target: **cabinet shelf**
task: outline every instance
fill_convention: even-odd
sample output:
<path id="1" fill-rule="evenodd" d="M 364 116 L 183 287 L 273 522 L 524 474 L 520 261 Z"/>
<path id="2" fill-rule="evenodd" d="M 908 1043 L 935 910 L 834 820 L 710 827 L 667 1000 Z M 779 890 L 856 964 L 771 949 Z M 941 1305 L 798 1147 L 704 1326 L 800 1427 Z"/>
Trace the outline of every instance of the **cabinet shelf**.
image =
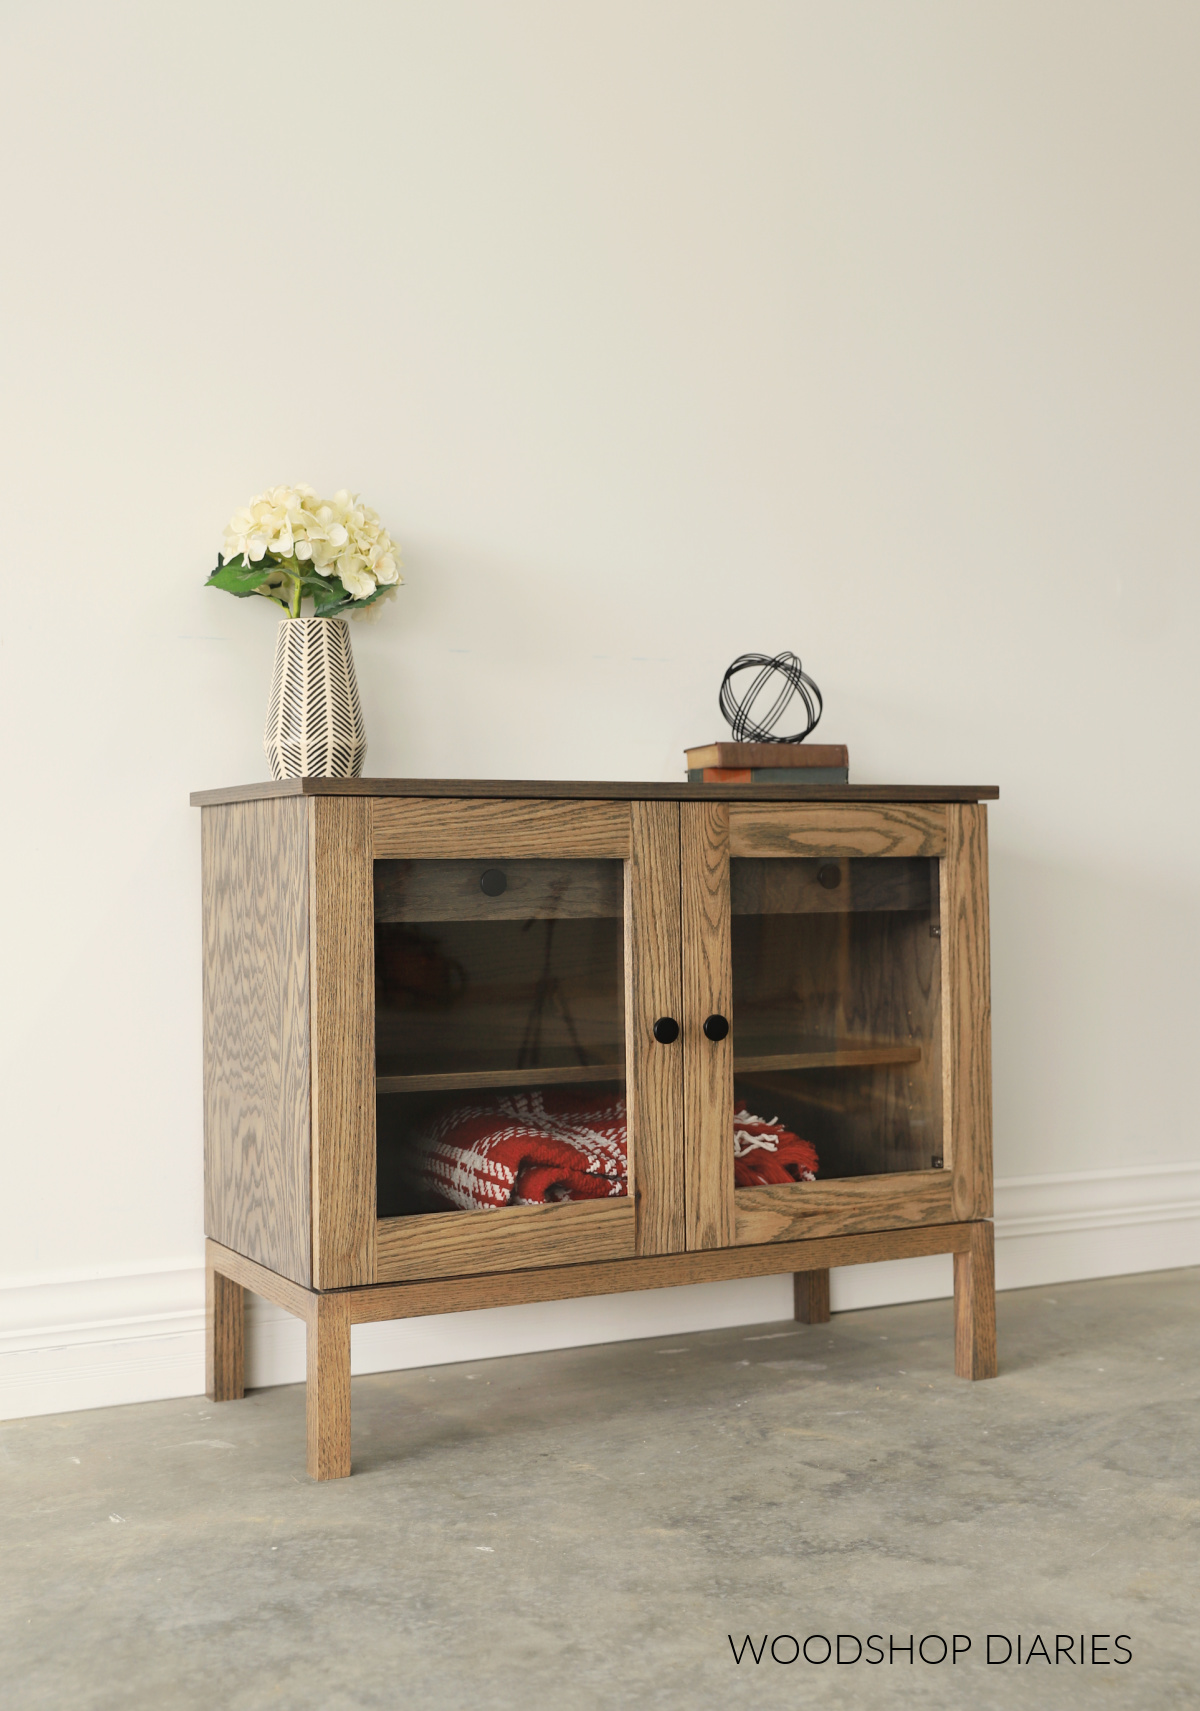
<path id="1" fill-rule="evenodd" d="M 622 1081 L 626 1075 L 625 1064 L 574 1065 L 423 1074 L 376 1076 L 377 1093 L 424 1092 L 478 1088 L 491 1089 Z"/>
<path id="2" fill-rule="evenodd" d="M 923 1059 L 920 1045 L 873 1044 L 867 1043 L 788 1053 L 734 1056 L 734 1075 L 744 1076 L 760 1072 L 776 1072 L 834 1067 L 863 1067 L 918 1063 Z"/>
<path id="3" fill-rule="evenodd" d="M 377 1093 L 406 1093 L 620 1082 L 627 1076 L 625 1063 L 611 1063 L 419 1074 L 376 1076 Z M 837 1048 L 734 1057 L 734 1074 L 739 1076 L 823 1068 L 845 1068 L 920 1063 L 923 1054 L 917 1045 L 864 1044 Z"/>

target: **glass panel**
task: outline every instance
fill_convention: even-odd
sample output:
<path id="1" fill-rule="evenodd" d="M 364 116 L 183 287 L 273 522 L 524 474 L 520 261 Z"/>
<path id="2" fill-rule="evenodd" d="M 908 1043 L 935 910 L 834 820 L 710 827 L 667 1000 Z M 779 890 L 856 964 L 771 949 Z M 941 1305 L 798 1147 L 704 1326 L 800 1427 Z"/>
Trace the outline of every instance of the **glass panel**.
<path id="1" fill-rule="evenodd" d="M 383 1216 L 608 1197 L 626 1192 L 624 1091 L 623 872 L 620 861 L 423 861 L 377 861 L 375 871 L 376 1053 L 378 1122 L 378 1213 Z"/>
<path id="2" fill-rule="evenodd" d="M 735 1106 L 765 1115 L 768 1105 L 786 1130 L 808 1142 L 817 1152 L 817 1179 L 941 1167 L 940 959 L 937 861 L 922 859 L 862 858 L 838 859 L 734 859 L 731 864 Z"/>

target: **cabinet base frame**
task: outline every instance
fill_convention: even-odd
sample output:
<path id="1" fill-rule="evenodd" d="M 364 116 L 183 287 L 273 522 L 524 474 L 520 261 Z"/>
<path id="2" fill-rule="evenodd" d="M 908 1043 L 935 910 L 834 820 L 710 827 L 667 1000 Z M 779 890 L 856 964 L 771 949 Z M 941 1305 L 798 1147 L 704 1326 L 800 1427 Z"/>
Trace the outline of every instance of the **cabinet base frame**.
<path id="1" fill-rule="evenodd" d="M 746 1277 L 796 1273 L 796 1315 L 803 1320 L 802 1302 L 812 1324 L 827 1318 L 829 1267 L 942 1253 L 954 1254 L 956 1373 L 979 1380 L 996 1374 L 993 1232 L 989 1221 L 956 1223 L 466 1277 L 364 1286 L 332 1291 L 309 1290 L 210 1239 L 206 1242 L 207 1310 L 207 1393 L 212 1400 L 234 1400 L 244 1393 L 244 1292 L 247 1288 L 305 1321 L 307 1328 L 308 1473 L 320 1481 L 350 1474 L 350 1333 L 351 1325 L 497 1306 L 575 1298 Z"/>

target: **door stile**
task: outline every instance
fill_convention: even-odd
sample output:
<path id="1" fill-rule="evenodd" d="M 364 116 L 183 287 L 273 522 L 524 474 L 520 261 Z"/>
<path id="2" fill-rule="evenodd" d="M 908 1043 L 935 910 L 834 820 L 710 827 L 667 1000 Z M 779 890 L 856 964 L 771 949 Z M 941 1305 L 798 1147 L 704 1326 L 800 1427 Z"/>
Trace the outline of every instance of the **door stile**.
<path id="1" fill-rule="evenodd" d="M 374 1073 L 374 963 L 373 878 L 369 799 L 315 796 L 308 801 L 310 844 L 310 974 L 312 1017 L 312 1146 L 313 1282 L 321 1291 L 375 1282 L 376 1188 L 376 1127 Z"/>
<path id="2" fill-rule="evenodd" d="M 940 864 L 943 1118 L 945 1165 L 952 1173 L 954 1217 L 962 1221 L 993 1216 L 991 1053 L 990 1044 L 990 968 L 986 807 L 973 804 L 947 805 L 946 852 Z"/>
<path id="3" fill-rule="evenodd" d="M 733 1061 L 729 807 L 723 802 L 698 802 L 681 804 L 680 844 L 683 983 L 682 1025 L 683 1033 L 686 1245 L 690 1251 L 728 1246 L 734 1241 L 733 1094 Z M 708 1017 L 722 1017 L 729 1026 L 723 1039 L 715 1041 L 705 1036 L 704 1025 Z"/>
<path id="4" fill-rule="evenodd" d="M 652 1033 L 656 1020 L 669 1017 L 683 1024 L 680 907 L 680 806 L 674 802 L 636 801 L 631 804 L 631 845 L 625 869 L 625 948 L 628 1180 L 636 1211 L 636 1250 L 639 1255 L 684 1252 L 686 1241 L 683 1195 L 684 1147 L 683 1054 L 681 1040 L 661 1044 Z"/>

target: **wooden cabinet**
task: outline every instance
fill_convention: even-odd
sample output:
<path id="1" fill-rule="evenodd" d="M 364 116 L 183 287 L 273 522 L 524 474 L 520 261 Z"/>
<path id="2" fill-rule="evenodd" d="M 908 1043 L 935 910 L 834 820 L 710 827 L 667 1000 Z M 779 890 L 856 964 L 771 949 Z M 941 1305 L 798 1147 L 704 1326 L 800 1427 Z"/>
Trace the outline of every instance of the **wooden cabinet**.
<path id="1" fill-rule="evenodd" d="M 794 1273 L 798 1319 L 827 1318 L 829 1266 L 940 1252 L 955 1254 L 956 1370 L 972 1379 L 995 1373 L 986 817 L 990 788 L 659 786 L 303 780 L 195 795 L 203 820 L 206 1231 L 209 1281 L 209 1395 L 221 1400 L 242 1394 L 242 1290 L 250 1286 L 308 1323 L 309 1472 L 322 1479 L 350 1472 L 349 1341 L 354 1322 L 752 1275 Z M 481 1109 L 529 1109 L 528 1101 L 619 1114 L 626 1161 L 587 1199 L 542 1197 L 492 1173 L 483 1211 L 439 1137 Z M 771 1150 L 777 1130 L 805 1138 L 816 1150 L 815 1180 L 756 1180 L 754 1149 Z"/>

